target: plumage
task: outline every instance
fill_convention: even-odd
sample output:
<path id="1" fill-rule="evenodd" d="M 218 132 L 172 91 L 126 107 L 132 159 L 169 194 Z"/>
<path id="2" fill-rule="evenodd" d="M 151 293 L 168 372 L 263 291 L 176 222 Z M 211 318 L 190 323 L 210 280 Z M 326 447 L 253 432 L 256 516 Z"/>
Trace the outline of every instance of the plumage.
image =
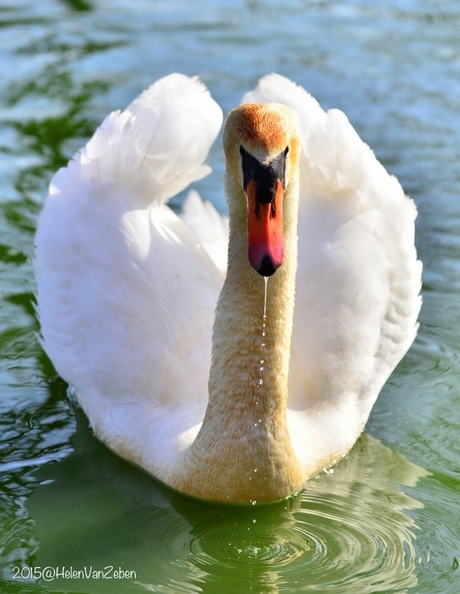
<path id="1" fill-rule="evenodd" d="M 176 73 L 154 83 L 124 111 L 110 114 L 83 150 L 53 177 L 36 236 L 37 295 L 44 347 L 61 377 L 72 384 L 97 436 L 117 453 L 139 465 L 173 488 L 207 499 L 236 502 L 263 501 L 287 497 L 310 477 L 346 454 L 361 432 L 382 386 L 415 338 L 420 303 L 421 265 L 417 260 L 414 244 L 415 206 L 357 135 L 341 111 L 324 112 L 306 91 L 279 75 L 267 75 L 242 102 L 287 104 L 298 114 L 300 151 L 299 169 L 298 248 L 295 230 L 284 248 L 289 257 L 268 281 L 267 332 L 272 358 L 263 370 L 264 390 L 275 386 L 262 402 L 285 408 L 281 386 L 285 371 L 288 384 L 288 408 L 272 423 L 268 404 L 259 424 L 256 382 L 262 327 L 264 279 L 248 265 L 244 190 L 237 187 L 240 153 L 227 148 L 226 190 L 230 213 L 230 239 L 227 282 L 219 299 L 226 272 L 227 220 L 192 190 L 179 216 L 168 207 L 167 200 L 210 171 L 204 162 L 222 124 L 222 112 L 200 81 Z M 240 138 L 258 159 L 284 149 L 284 135 L 265 134 L 263 122 L 258 141 L 252 146 L 252 136 Z M 278 318 L 288 314 L 291 300 L 295 311 L 282 336 Z M 208 404 L 208 385 L 214 403 L 196 441 Z M 295 195 L 297 172 L 285 195 Z M 288 170 L 295 161 L 292 149 L 287 156 Z M 221 353 L 233 348 L 231 364 Z M 210 373 L 212 348 L 214 366 L 222 371 Z M 291 266 L 293 278 L 283 285 Z M 225 131 L 233 134 L 231 120 Z M 285 229 L 291 215 L 285 213 Z"/>

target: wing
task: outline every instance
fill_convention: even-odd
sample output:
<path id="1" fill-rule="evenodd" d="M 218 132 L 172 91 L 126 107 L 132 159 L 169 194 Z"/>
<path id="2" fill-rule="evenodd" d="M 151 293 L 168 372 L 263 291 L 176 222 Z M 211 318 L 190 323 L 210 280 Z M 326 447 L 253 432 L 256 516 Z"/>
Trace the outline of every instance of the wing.
<path id="1" fill-rule="evenodd" d="M 166 405 L 173 408 L 186 400 L 203 411 L 207 400 L 207 383 L 210 360 L 213 313 L 223 277 L 196 235 L 165 203 L 167 199 L 210 171 L 203 163 L 221 126 L 222 112 L 203 85 L 196 79 L 174 74 L 156 82 L 124 111 L 110 114 L 83 150 L 53 178 L 47 200 L 39 221 L 36 239 L 37 294 L 44 346 L 60 375 L 75 387 L 83 406 L 96 430 L 99 422 L 120 410 L 125 414 L 131 403 L 144 401 L 154 406 Z"/>
<path id="2" fill-rule="evenodd" d="M 220 215 L 210 201 L 203 202 L 198 193 L 194 190 L 190 190 L 183 205 L 181 217 L 188 227 L 193 231 L 216 265 L 223 273 L 227 271 L 228 233 L 228 217 Z"/>
<path id="3" fill-rule="evenodd" d="M 412 201 L 405 196 L 397 180 L 386 172 L 367 145 L 362 142 L 342 112 L 332 110 L 326 113 L 305 90 L 279 75 L 269 75 L 261 80 L 256 90 L 245 96 L 244 101 L 286 103 L 295 109 L 300 117 L 302 150 L 300 168 L 299 248 L 295 312 L 290 371 L 289 407 L 300 411 L 317 406 L 322 399 L 339 405 L 348 398 L 364 422 L 383 384 L 414 340 L 420 307 L 421 263 L 417 261 L 414 243 L 414 224 L 416 209 Z"/>

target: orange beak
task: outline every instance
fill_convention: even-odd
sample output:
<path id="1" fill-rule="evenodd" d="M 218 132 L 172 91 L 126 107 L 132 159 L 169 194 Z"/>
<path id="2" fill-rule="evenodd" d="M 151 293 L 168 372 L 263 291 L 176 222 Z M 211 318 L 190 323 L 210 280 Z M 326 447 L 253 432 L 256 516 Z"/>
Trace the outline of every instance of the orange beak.
<path id="1" fill-rule="evenodd" d="M 248 213 L 248 256 L 251 266 L 260 274 L 264 276 L 271 276 L 282 265 L 284 257 L 283 218 L 283 205 L 284 189 L 281 181 L 278 177 L 274 183 L 274 193 L 270 200 L 262 202 L 258 196 L 256 181 L 252 178 L 247 185 L 246 190 Z"/>

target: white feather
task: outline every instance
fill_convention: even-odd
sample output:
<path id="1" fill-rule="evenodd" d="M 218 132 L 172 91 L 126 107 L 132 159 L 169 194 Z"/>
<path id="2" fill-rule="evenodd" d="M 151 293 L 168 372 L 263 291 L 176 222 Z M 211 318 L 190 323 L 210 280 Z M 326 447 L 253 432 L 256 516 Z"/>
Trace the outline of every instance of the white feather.
<path id="1" fill-rule="evenodd" d="M 204 162 L 221 125 L 222 112 L 199 80 L 175 74 L 156 82 L 124 111 L 110 114 L 83 150 L 53 178 L 36 236 L 36 263 L 39 311 L 45 348 L 62 377 L 75 386 L 80 401 L 98 435 L 124 456 L 136 451 L 136 461 L 148 469 L 161 469 L 160 476 L 166 476 L 181 451 L 195 438 L 206 408 L 213 316 L 226 265 L 227 221 L 195 193 L 189 194 L 180 218 L 167 206 L 166 200 L 209 172 Z M 325 113 L 306 91 L 279 75 L 266 76 L 244 102 L 285 102 L 297 111 L 301 124 L 301 199 L 299 217 L 299 258 L 290 371 L 289 419 L 293 443 L 298 456 L 345 453 L 360 433 L 380 389 L 415 337 L 420 301 L 421 265 L 416 259 L 414 244 L 415 204 L 405 196 L 397 180 L 387 174 L 341 112 L 334 110 Z"/>
<path id="2" fill-rule="evenodd" d="M 363 143 L 343 113 L 337 110 L 323 111 L 315 99 L 302 88 L 280 75 L 272 74 L 263 78 L 256 89 L 245 96 L 243 102 L 283 102 L 297 111 L 302 127 L 302 148 L 300 166 L 299 250 L 290 374 L 290 407 L 301 410 L 320 404 L 326 398 L 344 400 L 345 393 L 358 400 L 357 407 L 365 421 L 382 386 L 415 338 L 420 307 L 421 263 L 417 262 L 414 241 L 415 204 L 405 196 L 398 181 L 387 173 L 367 145 Z"/>

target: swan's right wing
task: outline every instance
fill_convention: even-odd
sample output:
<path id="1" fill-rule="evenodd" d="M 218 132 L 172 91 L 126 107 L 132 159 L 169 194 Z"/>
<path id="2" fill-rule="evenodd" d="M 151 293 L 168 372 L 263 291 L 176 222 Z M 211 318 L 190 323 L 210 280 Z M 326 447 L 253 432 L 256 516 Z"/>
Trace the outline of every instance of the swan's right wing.
<path id="1" fill-rule="evenodd" d="M 194 190 L 190 190 L 184 202 L 180 217 L 195 234 L 214 262 L 218 269 L 224 273 L 227 269 L 228 235 L 228 217 L 220 214 L 211 202 L 202 200 L 198 193 Z"/>
<path id="2" fill-rule="evenodd" d="M 171 75 L 155 83 L 125 110 L 109 115 L 85 148 L 53 178 L 47 200 L 39 220 L 36 241 L 37 298 L 44 346 L 60 375 L 75 387 L 80 401 L 99 435 L 123 422 L 133 412 L 132 430 L 149 430 L 149 407 L 158 411 L 151 416 L 160 423 L 161 410 L 167 413 L 185 403 L 184 409 L 191 411 L 194 400 L 203 413 L 206 404 L 213 314 L 223 277 L 194 232 L 165 203 L 166 199 L 210 171 L 203 163 L 221 126 L 222 112 L 200 81 L 181 75 Z"/>

